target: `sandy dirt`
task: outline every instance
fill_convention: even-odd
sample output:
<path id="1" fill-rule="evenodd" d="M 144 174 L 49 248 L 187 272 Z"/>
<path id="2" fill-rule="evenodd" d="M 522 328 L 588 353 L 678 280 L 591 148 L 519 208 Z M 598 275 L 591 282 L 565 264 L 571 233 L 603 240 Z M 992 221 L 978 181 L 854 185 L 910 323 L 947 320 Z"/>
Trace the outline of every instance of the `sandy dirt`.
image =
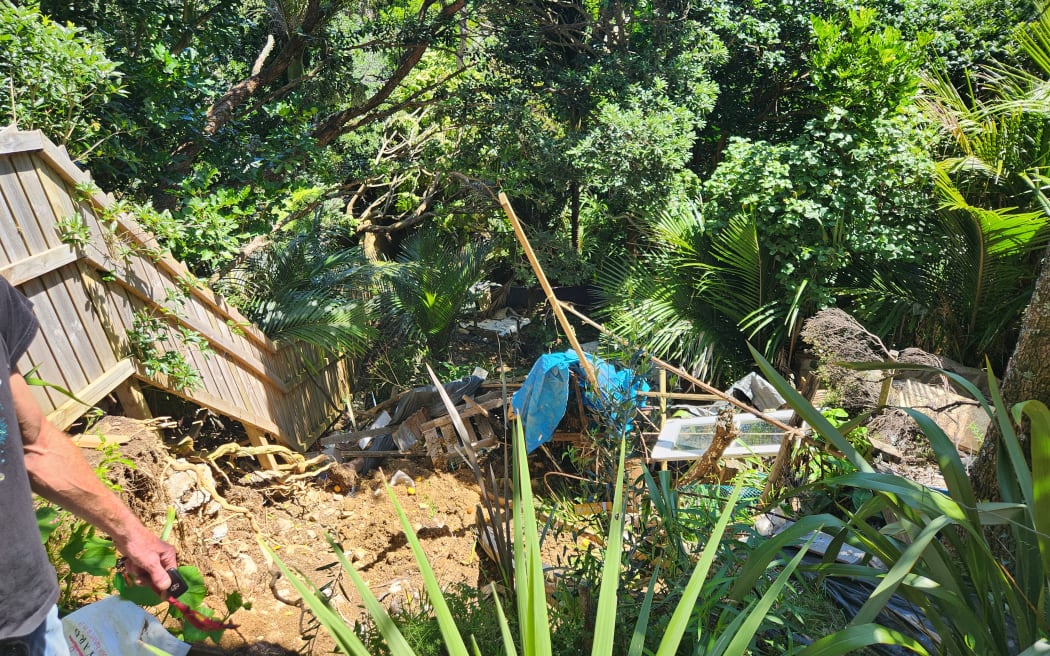
<path id="1" fill-rule="evenodd" d="M 332 536 L 342 547 L 372 591 L 388 608 L 397 609 L 400 605 L 420 597 L 423 588 L 416 562 L 376 471 L 376 477 L 362 481 L 353 494 L 334 493 L 313 482 L 300 484 L 297 491 L 274 498 L 268 491 L 237 487 L 226 491 L 226 501 L 249 511 L 249 516 L 222 510 L 216 518 L 190 514 L 180 520 L 177 541 L 181 562 L 198 566 L 206 577 L 213 607 L 220 608 L 226 593 L 238 591 L 252 604 L 251 610 L 239 610 L 232 619 L 239 624 L 239 633 L 228 632 L 222 646 L 233 649 L 243 642 L 271 642 L 295 651 L 330 652 L 332 644 L 326 634 L 317 631 L 310 615 L 294 605 L 299 597 L 290 584 L 278 575 L 257 544 L 257 532 L 287 565 L 303 573 L 320 588 L 334 583 L 332 605 L 350 621 L 362 617 L 361 598 L 341 570 L 325 536 Z M 435 473 L 409 459 L 388 460 L 382 469 L 388 476 L 399 469 L 413 478 L 416 485 L 393 488 L 422 544 L 441 584 L 479 585 L 479 564 L 474 525 L 479 493 L 472 475 L 465 470 Z"/>

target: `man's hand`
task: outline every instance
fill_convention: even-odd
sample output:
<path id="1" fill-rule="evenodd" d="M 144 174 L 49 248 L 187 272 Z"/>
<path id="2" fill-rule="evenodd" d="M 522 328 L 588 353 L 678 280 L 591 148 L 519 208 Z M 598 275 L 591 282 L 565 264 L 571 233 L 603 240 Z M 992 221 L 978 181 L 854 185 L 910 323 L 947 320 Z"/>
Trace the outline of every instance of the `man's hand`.
<path id="1" fill-rule="evenodd" d="M 172 583 L 171 579 L 166 570 L 177 567 L 175 549 L 142 527 L 142 530 L 136 530 L 133 535 L 114 535 L 114 541 L 118 551 L 125 556 L 125 571 L 133 583 L 151 586 L 164 599 Z"/>

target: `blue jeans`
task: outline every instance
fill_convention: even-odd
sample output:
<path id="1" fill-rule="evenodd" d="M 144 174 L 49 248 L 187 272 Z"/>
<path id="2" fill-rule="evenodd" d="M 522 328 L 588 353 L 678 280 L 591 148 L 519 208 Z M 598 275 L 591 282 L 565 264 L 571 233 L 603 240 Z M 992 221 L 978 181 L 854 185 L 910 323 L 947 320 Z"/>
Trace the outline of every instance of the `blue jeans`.
<path id="1" fill-rule="evenodd" d="M 0 642 L 0 656 L 70 656 L 67 645 L 61 621 L 58 617 L 58 608 L 54 606 L 40 626 L 27 636 Z"/>

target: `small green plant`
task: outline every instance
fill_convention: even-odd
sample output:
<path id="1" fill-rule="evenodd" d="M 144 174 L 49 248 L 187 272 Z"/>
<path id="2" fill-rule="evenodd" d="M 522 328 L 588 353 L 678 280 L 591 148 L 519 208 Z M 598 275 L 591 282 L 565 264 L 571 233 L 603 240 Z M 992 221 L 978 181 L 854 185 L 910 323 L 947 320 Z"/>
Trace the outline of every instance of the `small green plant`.
<path id="1" fill-rule="evenodd" d="M 482 654 L 498 654 L 501 646 L 499 622 L 495 607 L 474 588 L 460 583 L 445 591 L 444 596 L 462 632 L 475 637 Z M 429 605 L 423 600 L 409 597 L 399 612 L 391 616 L 407 641 L 419 656 L 444 656 L 446 652 L 443 645 L 439 626 Z M 374 620 L 358 626 L 356 630 L 371 656 L 390 656 L 391 652 Z"/>
<path id="2" fill-rule="evenodd" d="M 116 573 L 111 582 L 122 598 L 145 607 L 153 607 L 168 602 L 160 618 L 165 625 L 175 627 L 170 631 L 180 640 L 191 642 L 202 642 L 209 639 L 218 644 L 227 628 L 232 627 L 228 620 L 239 609 L 251 610 L 251 603 L 245 601 L 239 590 L 227 594 L 224 600 L 224 612 L 219 613 L 204 604 L 207 592 L 203 574 L 194 566 L 183 565 L 176 568 L 187 584 L 188 590 L 177 599 L 185 609 L 181 609 L 167 599 L 163 599 L 149 587 L 130 584 L 120 572 Z"/>
<path id="3" fill-rule="evenodd" d="M 72 214 L 57 221 L 56 226 L 60 240 L 64 243 L 76 249 L 81 249 L 89 243 L 91 238 L 91 232 L 89 227 L 80 215 L 76 214 Z"/>
<path id="4" fill-rule="evenodd" d="M 89 590 L 76 583 L 82 574 L 101 577 L 106 576 L 111 572 L 116 562 L 115 552 L 111 542 L 96 535 L 95 529 L 88 524 L 74 517 L 71 513 L 49 504 L 37 506 L 36 515 L 42 541 L 58 575 L 60 590 L 58 605 L 63 610 L 72 610 L 86 597 L 92 597 L 98 590 Z M 105 586 L 102 592 L 109 592 L 109 587 Z"/>
<path id="5" fill-rule="evenodd" d="M 847 430 L 845 437 L 857 450 L 866 459 L 871 457 L 874 450 L 872 444 L 868 438 L 866 426 L 855 426 L 849 420 L 849 415 L 844 409 L 838 408 L 824 408 L 821 412 L 831 425 L 840 430 L 845 426 Z"/>
<path id="6" fill-rule="evenodd" d="M 153 607 L 167 602 L 162 619 L 166 626 L 171 626 L 173 620 L 175 628 L 171 631 L 178 639 L 190 642 L 200 642 L 210 639 L 218 645 L 226 628 L 235 628 L 227 621 L 239 609 L 251 610 L 251 603 L 245 601 L 238 590 L 226 595 L 224 602 L 225 613 L 220 615 L 204 604 L 207 592 L 203 575 L 196 566 L 183 565 L 176 568 L 187 584 L 187 590 L 174 603 L 170 598 L 164 599 L 149 587 L 130 583 L 121 572 L 116 572 L 112 579 L 112 587 L 117 590 L 122 598 L 145 607 Z M 160 536 L 164 541 L 169 538 L 175 523 L 175 509 L 169 506 L 166 522 Z"/>
<path id="7" fill-rule="evenodd" d="M 55 566 L 60 585 L 59 607 L 65 610 L 73 610 L 81 601 L 94 595 L 99 590 L 84 588 L 82 574 L 98 577 L 107 577 L 116 564 L 115 550 L 111 541 L 98 536 L 95 529 L 69 512 L 45 501 L 38 506 L 36 512 L 38 527 L 50 560 Z M 122 455 L 117 444 L 103 441 L 99 448 L 100 454 L 99 463 L 95 468 L 95 474 L 114 492 L 118 494 L 123 490 L 110 474 L 114 464 L 133 469 L 134 463 Z M 112 588 L 106 583 L 101 591 L 109 592 Z"/>
<path id="8" fill-rule="evenodd" d="M 138 360 L 148 376 L 164 375 L 175 389 L 192 391 L 200 388 L 203 384 L 200 372 L 188 361 L 183 353 L 175 349 L 176 341 L 186 348 L 199 352 L 208 358 L 213 352 L 207 339 L 198 332 L 180 325 L 173 332 L 165 319 L 144 308 L 136 312 L 133 317 L 133 326 L 127 333 L 131 354 Z"/>

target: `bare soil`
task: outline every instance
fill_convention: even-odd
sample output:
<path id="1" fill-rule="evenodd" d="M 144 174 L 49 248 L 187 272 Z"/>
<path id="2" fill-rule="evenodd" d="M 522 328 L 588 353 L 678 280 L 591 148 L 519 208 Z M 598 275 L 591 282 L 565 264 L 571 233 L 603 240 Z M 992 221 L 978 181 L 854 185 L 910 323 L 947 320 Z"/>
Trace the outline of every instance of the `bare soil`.
<path id="1" fill-rule="evenodd" d="M 259 547 L 259 540 L 265 541 L 287 565 L 303 574 L 317 586 L 332 590 L 331 605 L 351 622 L 364 618 L 361 598 L 342 572 L 328 541 L 329 536 L 340 545 L 373 592 L 391 611 L 420 599 L 424 590 L 420 573 L 382 482 L 399 469 L 413 479 L 414 486 L 398 485 L 393 490 L 419 538 L 439 581 L 445 586 L 461 583 L 475 587 L 487 583 L 475 537 L 475 512 L 480 499 L 479 489 L 468 469 L 437 472 L 424 465 L 426 459 L 391 458 L 372 476 L 362 479 L 351 493 L 333 492 L 322 477 L 279 486 L 254 487 L 231 480 L 217 486 L 223 508 L 209 502 L 180 516 L 170 540 L 178 550 L 180 564 L 199 567 L 210 592 L 205 604 L 221 612 L 227 594 L 238 591 L 252 607 L 237 611 L 231 619 L 239 629 L 226 632 L 221 647 L 236 654 L 330 653 L 335 645 L 299 604 L 299 596 Z M 110 470 L 125 488 L 130 503 L 144 520 L 159 530 L 169 503 L 157 483 L 172 472 L 159 454 L 163 446 L 140 441 L 123 449 L 136 464 L 134 471 Z"/>
<path id="2" fill-rule="evenodd" d="M 329 536 L 339 543 L 375 595 L 391 610 L 418 602 L 423 593 L 422 577 L 382 483 L 400 470 L 413 479 L 413 486 L 398 485 L 393 490 L 422 543 L 435 574 L 442 585 L 485 586 L 494 570 L 477 544 L 475 524 L 481 492 L 468 468 L 436 472 L 427 458 L 387 458 L 381 469 L 359 480 L 349 492 L 322 476 L 302 478 L 290 484 L 252 484 L 242 473 L 256 468 L 254 462 L 221 460 L 218 467 L 203 466 L 214 474 L 216 492 L 221 496 L 179 516 L 172 539 L 182 564 L 195 565 L 204 575 L 210 593 L 205 605 L 221 612 L 227 594 L 238 591 L 252 607 L 235 612 L 236 631 L 228 631 L 219 647 L 196 646 L 194 653 L 219 653 L 240 655 L 315 654 L 332 653 L 334 643 L 299 604 L 298 595 L 260 548 L 260 539 L 275 549 L 281 560 L 330 593 L 332 606 L 351 623 L 365 618 L 361 598 L 341 570 L 327 540 Z M 146 522 L 159 530 L 171 500 L 163 483 L 172 473 L 171 450 L 156 434 L 138 435 L 121 449 L 136 465 L 132 468 L 111 467 L 110 474 L 124 487 L 126 499 Z M 910 456 L 902 462 L 885 463 L 885 467 L 929 485 L 938 486 L 936 468 L 925 454 L 898 443 Z M 455 351 L 461 363 L 475 363 L 496 372 L 510 364 L 523 374 L 532 360 L 524 355 L 515 363 L 481 355 L 487 344 L 477 342 Z M 218 444 L 240 436 L 219 431 L 210 437 Z M 498 448 L 488 456 L 497 462 L 503 456 Z M 564 551 L 564 543 L 547 548 Z"/>
<path id="3" fill-rule="evenodd" d="M 393 490 L 421 542 L 438 580 L 444 588 L 459 584 L 482 588 L 496 571 L 477 544 L 475 522 L 481 493 L 472 473 L 466 466 L 436 472 L 427 457 L 387 458 L 380 468 L 357 480 L 353 486 L 337 485 L 324 473 L 288 484 L 253 484 L 242 474 L 258 468 L 253 459 L 219 460 L 216 468 L 191 455 L 187 460 L 210 472 L 221 500 L 212 499 L 179 516 L 170 541 L 176 546 L 181 564 L 198 566 L 210 591 L 205 605 L 222 612 L 226 595 L 238 591 L 251 606 L 232 615 L 237 631 L 227 631 L 219 648 L 196 647 L 195 653 L 270 654 L 333 652 L 334 643 L 300 604 L 298 595 L 258 545 L 260 539 L 274 549 L 283 562 L 312 581 L 317 587 L 332 591 L 331 604 L 349 623 L 367 618 L 360 597 L 340 567 L 328 541 L 329 536 L 339 544 L 376 597 L 391 611 L 417 603 L 423 595 L 422 577 L 383 483 L 400 470 L 414 480 L 414 486 L 396 485 Z M 135 434 L 120 451 L 135 464 L 133 468 L 110 466 L 110 476 L 123 487 L 127 501 L 146 522 L 159 531 L 172 500 L 164 482 L 173 475 L 171 442 L 164 444 L 158 431 L 142 433 L 132 420 L 114 418 L 124 426 L 115 431 Z M 495 375 L 504 370 L 523 376 L 531 362 L 519 343 L 496 345 L 491 340 L 473 335 L 459 335 L 452 352 L 453 362 L 484 367 Z M 223 443 L 244 437 L 229 423 L 207 425 L 196 440 L 197 456 Z M 482 467 L 502 471 L 502 446 L 481 457 Z M 493 421 L 498 435 L 503 425 Z"/>

